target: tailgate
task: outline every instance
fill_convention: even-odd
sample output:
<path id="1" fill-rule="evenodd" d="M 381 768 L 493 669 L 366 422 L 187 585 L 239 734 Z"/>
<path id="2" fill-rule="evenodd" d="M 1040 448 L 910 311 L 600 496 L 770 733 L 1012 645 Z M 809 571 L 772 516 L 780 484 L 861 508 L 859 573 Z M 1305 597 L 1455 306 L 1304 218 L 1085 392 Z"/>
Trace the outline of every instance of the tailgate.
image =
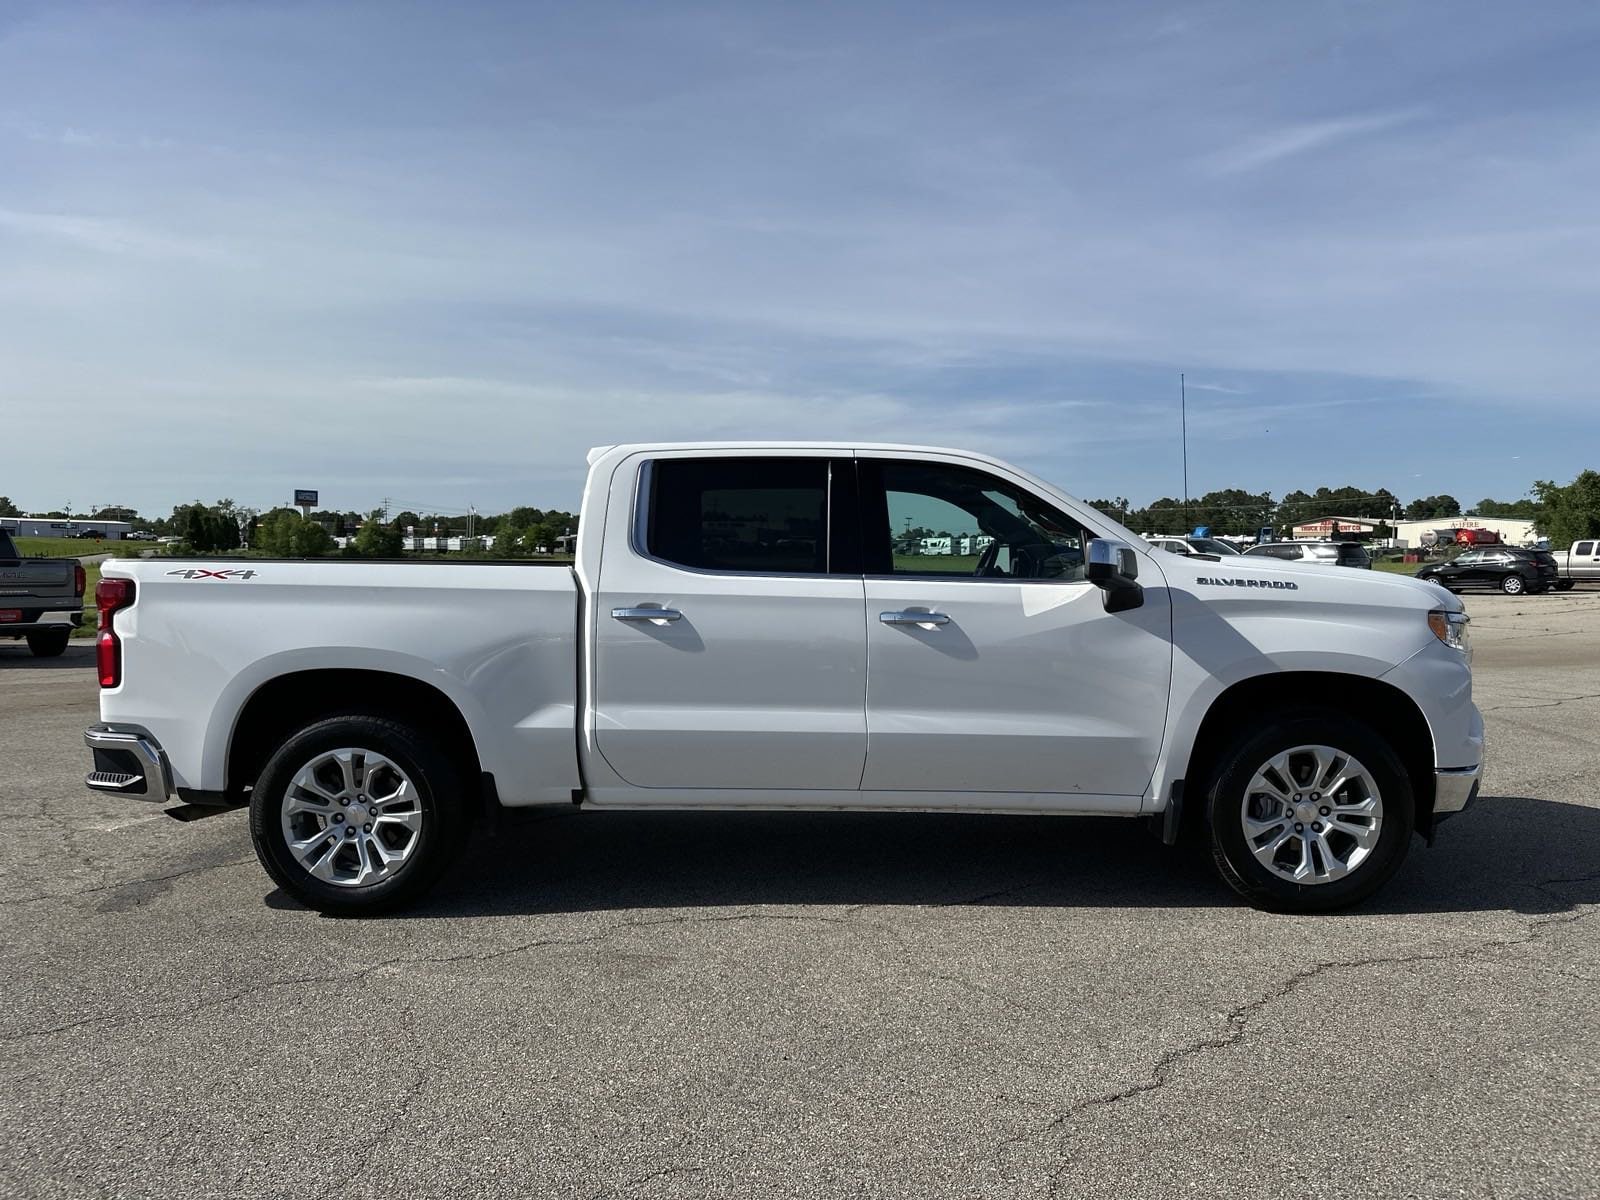
<path id="1" fill-rule="evenodd" d="M 73 559 L 0 560 L 0 606 L 37 599 L 54 603 L 66 599 L 76 601 L 75 574 L 78 563 Z"/>

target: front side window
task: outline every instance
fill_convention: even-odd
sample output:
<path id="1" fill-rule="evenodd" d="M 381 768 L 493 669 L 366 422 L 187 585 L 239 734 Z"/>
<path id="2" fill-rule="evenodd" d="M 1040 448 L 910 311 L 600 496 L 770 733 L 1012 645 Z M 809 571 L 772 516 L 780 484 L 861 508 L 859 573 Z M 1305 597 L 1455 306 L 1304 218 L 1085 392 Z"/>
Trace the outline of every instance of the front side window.
<path id="1" fill-rule="evenodd" d="M 694 569 L 770 574 L 819 574 L 827 572 L 829 461 L 823 458 L 684 458 L 656 460 L 650 464 L 644 546 L 651 556 Z"/>
<path id="2" fill-rule="evenodd" d="M 1068 582 L 1084 581 L 1086 545 L 1093 535 L 1072 518 L 1023 489 L 981 471 L 957 465 L 899 460 L 862 460 L 863 519 L 868 573 Z"/>
<path id="3" fill-rule="evenodd" d="M 1576 544 L 1573 551 L 1574 555 L 1581 556 L 1588 556 L 1594 553 L 1594 542 L 1581 542 Z"/>

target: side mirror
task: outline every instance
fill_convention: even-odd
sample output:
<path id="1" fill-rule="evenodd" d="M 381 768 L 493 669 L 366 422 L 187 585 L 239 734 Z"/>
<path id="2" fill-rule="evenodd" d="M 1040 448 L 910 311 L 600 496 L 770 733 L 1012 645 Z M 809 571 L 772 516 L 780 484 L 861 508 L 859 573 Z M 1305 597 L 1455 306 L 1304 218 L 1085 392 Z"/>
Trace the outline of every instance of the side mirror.
<path id="1" fill-rule="evenodd" d="M 1143 602 L 1143 588 L 1137 581 L 1138 569 L 1138 555 L 1132 547 L 1123 542 L 1100 538 L 1090 540 L 1086 574 L 1087 580 L 1102 589 L 1105 612 L 1114 613 L 1140 607 Z"/>

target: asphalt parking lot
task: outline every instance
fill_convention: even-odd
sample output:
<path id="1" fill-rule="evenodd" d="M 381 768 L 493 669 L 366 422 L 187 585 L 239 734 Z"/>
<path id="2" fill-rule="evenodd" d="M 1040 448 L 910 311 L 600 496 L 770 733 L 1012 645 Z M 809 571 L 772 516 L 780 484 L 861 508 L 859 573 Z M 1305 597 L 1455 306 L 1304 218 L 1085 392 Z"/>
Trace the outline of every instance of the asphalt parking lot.
<path id="1" fill-rule="evenodd" d="M 242 813 L 181 824 L 150 805 L 86 793 L 80 730 L 96 717 L 88 647 L 48 662 L 0 642 L 0 1056 L 0 1193 L 11 1196 L 1242 1196 L 1575 1196 L 1600 1194 L 1600 788 L 1600 591 L 1523 598 L 1471 597 L 1480 699 L 1492 739 L 1484 800 L 1449 825 L 1368 908 L 1325 918 L 1274 917 L 1241 906 L 1200 860 L 1163 850 L 1134 823 L 920 816 L 535 814 L 480 842 L 422 910 L 383 922 L 325 920 L 276 893 L 252 857 Z"/>

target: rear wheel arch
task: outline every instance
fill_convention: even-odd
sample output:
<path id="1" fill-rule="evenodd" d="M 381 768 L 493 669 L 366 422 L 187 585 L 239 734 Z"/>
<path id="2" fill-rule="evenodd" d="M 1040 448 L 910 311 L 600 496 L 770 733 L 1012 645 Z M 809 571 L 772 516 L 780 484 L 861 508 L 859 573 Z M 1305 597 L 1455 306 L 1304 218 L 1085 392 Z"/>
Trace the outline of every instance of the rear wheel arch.
<path id="1" fill-rule="evenodd" d="M 1254 677 L 1232 684 L 1213 701 L 1199 727 L 1184 775 L 1184 794 L 1198 797 L 1204 793 L 1230 747 L 1275 715 L 1310 707 L 1338 712 L 1361 722 L 1391 745 L 1406 771 L 1415 801 L 1416 831 L 1431 838 L 1435 782 L 1434 742 L 1426 718 L 1414 701 L 1396 686 L 1369 677 L 1333 672 L 1294 671 Z"/>
<path id="2" fill-rule="evenodd" d="M 411 676 L 379 669 L 307 669 L 278 676 L 260 685 L 241 707 L 229 739 L 226 758 L 225 789 L 230 799 L 242 799 L 276 750 L 294 733 L 331 716 L 364 715 L 401 721 L 438 738 L 440 748 L 456 765 L 465 784 L 476 789 L 481 785 L 482 769 L 478 750 L 467 720 L 455 702 L 437 687 Z"/>

